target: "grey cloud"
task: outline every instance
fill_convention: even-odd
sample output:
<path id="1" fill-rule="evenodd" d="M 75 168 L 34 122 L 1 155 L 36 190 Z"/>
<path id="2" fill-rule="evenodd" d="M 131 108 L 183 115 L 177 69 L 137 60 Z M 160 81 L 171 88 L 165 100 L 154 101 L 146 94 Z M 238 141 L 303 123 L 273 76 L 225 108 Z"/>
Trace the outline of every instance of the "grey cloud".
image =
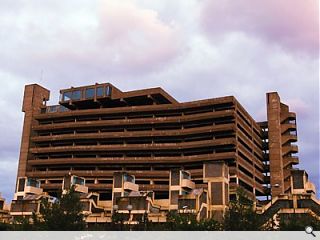
<path id="1" fill-rule="evenodd" d="M 1 184 L 0 193 L 1 191 L 3 197 L 8 201 L 10 201 L 13 197 L 13 195 L 15 191 L 15 183 L 17 171 L 17 162 L 16 158 L 15 158 L 10 157 L 5 160 L 2 158 L 0 162 L 0 180 Z"/>
<path id="2" fill-rule="evenodd" d="M 313 167 L 319 164 L 319 114 L 313 114 L 319 112 L 318 61 L 306 54 L 280 47 L 273 41 L 265 41 L 258 36 L 248 34 L 240 29 L 227 30 L 218 38 L 204 35 L 198 18 L 202 13 L 198 11 L 205 1 L 194 1 L 190 4 L 180 1 L 171 12 L 166 10 L 170 4 L 167 0 L 154 3 L 147 1 L 136 1 L 129 9 L 140 16 L 128 16 L 127 21 L 137 21 L 136 32 L 147 32 L 146 38 L 155 43 L 146 45 L 146 52 L 136 35 L 128 36 L 126 30 L 132 26 L 119 22 L 117 26 L 123 30 L 119 36 L 111 29 L 104 31 L 112 16 L 107 16 L 97 8 L 105 1 L 99 1 L 89 4 L 85 1 L 68 1 L 65 5 L 51 0 L 48 5 L 40 4 L 34 9 L 35 1 L 13 5 L 12 1 L 6 1 L 6 7 L 4 19 L 0 24 L 1 53 L 0 58 L 0 81 L 6 86 L 0 90 L 0 114 L 6 117 L 0 120 L 0 132 L 7 137 L 0 139 L 0 163 L 8 164 L 8 170 L 3 171 L 0 176 L 0 182 L 9 181 L 10 185 L 0 187 L 7 197 L 12 197 L 14 186 L 23 117 L 21 107 L 24 84 L 36 82 L 51 90 L 51 104 L 57 104 L 60 89 L 76 86 L 93 84 L 97 82 L 111 82 L 124 91 L 150 87 L 161 86 L 180 101 L 185 101 L 229 95 L 234 95 L 257 121 L 265 120 L 265 93 L 269 91 L 278 91 L 284 103 L 288 103 L 293 111 L 297 111 L 301 166 L 307 170 L 311 179 L 317 183 L 319 179 L 319 168 Z M 131 57 L 123 61 L 113 63 L 115 52 L 113 46 L 123 55 Z M 132 42 L 136 49 L 122 49 L 121 45 Z M 116 36 L 121 46 L 115 41 L 109 46 L 110 36 Z M 136 54 L 146 53 L 150 58 L 134 58 Z M 114 6 L 123 12 L 123 6 Z M 152 47 L 159 47 L 157 51 L 153 51 Z M 121 20 L 116 15 L 113 19 Z M 171 39 L 174 46 L 169 46 Z M 163 36 L 164 44 L 160 45 Z M 8 11 L 16 7 L 16 11 Z M 74 9 L 76 2 L 79 6 Z M 184 13 L 189 9 L 189 14 Z M 163 56 L 161 49 L 165 52 Z"/>
<path id="3" fill-rule="evenodd" d="M 318 20 L 319 16 L 319 1 L 307 0 L 303 1 L 297 0 L 284 0 L 280 1 L 276 0 L 263 1 L 247 0 L 231 1 L 233 0 L 216 1 L 206 0 L 204 2 L 201 14 L 201 25 L 206 33 L 210 36 L 214 38 L 221 34 L 232 31 L 242 31 L 255 37 L 260 38 L 283 47 L 292 51 L 305 52 L 315 57 L 318 56 L 319 26 Z"/>

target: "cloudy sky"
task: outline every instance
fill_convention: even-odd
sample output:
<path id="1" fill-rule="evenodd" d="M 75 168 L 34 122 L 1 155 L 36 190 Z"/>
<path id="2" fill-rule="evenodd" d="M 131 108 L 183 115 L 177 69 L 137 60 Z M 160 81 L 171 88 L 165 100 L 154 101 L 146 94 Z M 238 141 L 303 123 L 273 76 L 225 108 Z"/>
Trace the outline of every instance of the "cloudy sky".
<path id="1" fill-rule="evenodd" d="M 289 104 L 292 111 L 297 113 L 300 159 L 301 163 L 299 167 L 307 170 L 311 179 L 319 186 L 319 28 L 318 24 L 319 12 L 319 0 L 270 0 L 266 1 L 246 0 L 119 0 L 79 0 L 57 1 L 23 0 L 0 0 L 0 78 L 1 82 L 0 95 L 0 130 L 2 137 L 0 141 L 0 190 L 7 199 L 11 199 L 13 195 L 17 168 L 23 117 L 21 110 L 24 84 L 38 83 L 51 90 L 51 99 L 49 105 L 58 103 L 58 89 L 97 83 L 110 82 L 124 91 L 152 87 L 161 86 L 181 102 L 230 95 L 234 95 L 257 121 L 266 120 L 265 92 L 278 91 L 283 102 Z"/>

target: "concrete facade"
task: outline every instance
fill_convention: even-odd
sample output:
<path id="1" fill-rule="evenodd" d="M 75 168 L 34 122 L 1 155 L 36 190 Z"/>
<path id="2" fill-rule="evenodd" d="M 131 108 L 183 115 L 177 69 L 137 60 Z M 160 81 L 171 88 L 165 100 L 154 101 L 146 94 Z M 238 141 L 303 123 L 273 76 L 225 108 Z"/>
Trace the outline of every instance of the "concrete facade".
<path id="1" fill-rule="evenodd" d="M 199 218 L 215 217 L 219 219 L 227 208 L 229 201 L 236 198 L 236 189 L 240 187 L 254 200 L 262 198 L 270 200 L 282 194 L 293 194 L 292 173 L 293 165 L 298 163 L 298 158 L 294 155 L 298 148 L 290 143 L 297 141 L 295 114 L 290 112 L 288 106 L 282 103 L 277 93 L 267 93 L 267 122 L 256 122 L 233 96 L 180 103 L 160 88 L 123 92 L 109 83 L 60 90 L 60 105 L 50 106 L 46 105 L 50 92 L 37 84 L 26 86 L 23 107 L 25 114 L 17 178 L 25 177 L 39 181 L 44 192 L 51 196 L 57 196 L 66 175 L 75 175 L 84 178 L 88 193 L 95 193 L 94 207 L 104 210 L 97 213 L 101 221 L 110 221 L 112 214 L 120 209 L 117 198 L 141 197 L 147 201 L 143 210 L 149 214 L 151 219 L 162 219 L 166 212 L 184 207 L 195 211 Z M 190 207 L 181 203 L 191 203 Z M 125 180 L 131 177 L 135 180 Z"/>

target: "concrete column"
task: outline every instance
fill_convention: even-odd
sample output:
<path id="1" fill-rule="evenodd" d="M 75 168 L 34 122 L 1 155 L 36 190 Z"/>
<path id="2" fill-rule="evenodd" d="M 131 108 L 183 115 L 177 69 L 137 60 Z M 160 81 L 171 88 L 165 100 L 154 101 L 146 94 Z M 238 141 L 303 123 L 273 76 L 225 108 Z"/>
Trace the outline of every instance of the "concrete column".
<path id="1" fill-rule="evenodd" d="M 280 194 L 284 193 L 284 187 L 283 164 L 282 152 L 281 133 L 281 105 L 279 95 L 275 92 L 267 94 L 267 111 L 268 127 L 269 149 L 270 173 L 271 194 L 273 198 Z"/>
<path id="2" fill-rule="evenodd" d="M 25 177 L 27 169 L 27 161 L 29 160 L 30 156 L 29 150 L 32 146 L 32 142 L 29 140 L 32 136 L 32 126 L 38 123 L 34 119 L 34 115 L 40 113 L 41 107 L 45 107 L 44 102 L 49 100 L 50 91 L 36 84 L 31 85 L 26 85 L 25 87 L 23 103 L 22 110 L 25 114 L 24 118 L 24 122 L 21 143 L 19 161 L 18 169 L 17 178 L 21 177 Z"/>

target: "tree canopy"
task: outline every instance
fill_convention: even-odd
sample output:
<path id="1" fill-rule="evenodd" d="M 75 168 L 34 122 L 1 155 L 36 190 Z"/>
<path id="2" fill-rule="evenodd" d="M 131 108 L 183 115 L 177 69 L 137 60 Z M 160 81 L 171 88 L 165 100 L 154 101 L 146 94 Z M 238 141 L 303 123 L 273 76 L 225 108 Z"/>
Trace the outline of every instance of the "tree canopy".
<path id="1" fill-rule="evenodd" d="M 279 219 L 280 217 L 279 226 L 279 230 L 284 231 L 304 231 L 306 226 L 312 226 L 314 231 L 319 231 L 320 229 L 320 221 L 318 220 L 314 217 L 308 214 L 280 214 Z"/>
<path id="2" fill-rule="evenodd" d="M 237 231 L 253 231 L 262 230 L 262 224 L 260 220 L 259 215 L 255 212 L 253 202 L 240 187 L 237 191 L 237 199 L 231 200 L 229 204 L 229 208 L 226 212 L 224 216 L 224 230 Z"/>
<path id="3" fill-rule="evenodd" d="M 43 200 L 41 204 L 41 218 L 35 215 L 33 216 L 34 226 L 36 230 L 62 231 L 66 230 L 71 231 L 85 230 L 85 225 L 84 216 L 82 213 L 82 205 L 80 201 L 80 197 L 79 193 L 75 192 L 73 187 L 66 194 L 62 195 L 60 199 L 56 203 L 51 203 L 46 199 Z"/>

